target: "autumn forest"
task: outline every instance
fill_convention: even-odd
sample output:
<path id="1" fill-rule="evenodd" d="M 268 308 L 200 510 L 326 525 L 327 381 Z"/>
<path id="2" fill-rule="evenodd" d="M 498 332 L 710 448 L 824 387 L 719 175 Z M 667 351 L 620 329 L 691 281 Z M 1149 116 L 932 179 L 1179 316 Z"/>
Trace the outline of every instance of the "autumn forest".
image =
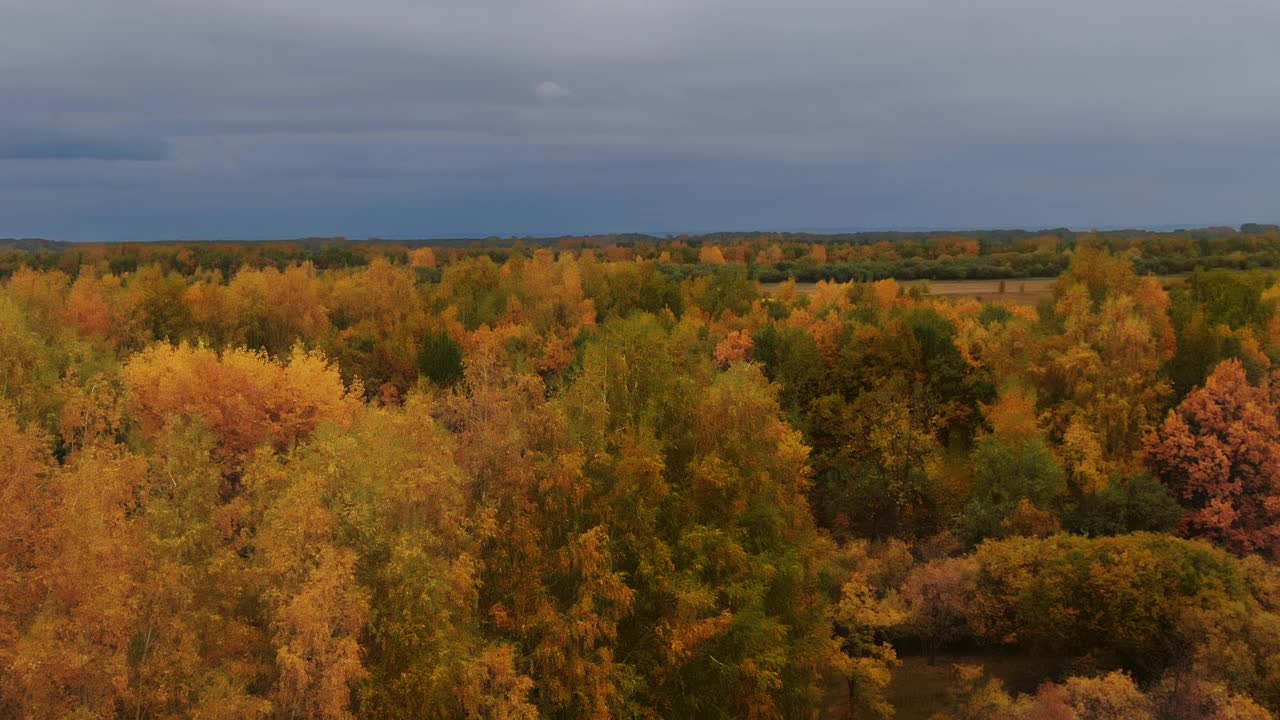
<path id="1" fill-rule="evenodd" d="M 74 244 L 0 239 L 0 718 L 174 718 L 812 718 L 974 720 L 1263 720 L 1280 715 L 1280 228 L 1258 226 L 1171 232 L 642 236 L 433 242 L 342 241 Z M 940 294 L 929 285 L 963 278 L 1000 282 L 982 293 Z M 1041 293 L 1017 292 L 1031 278 L 1048 278 Z"/>

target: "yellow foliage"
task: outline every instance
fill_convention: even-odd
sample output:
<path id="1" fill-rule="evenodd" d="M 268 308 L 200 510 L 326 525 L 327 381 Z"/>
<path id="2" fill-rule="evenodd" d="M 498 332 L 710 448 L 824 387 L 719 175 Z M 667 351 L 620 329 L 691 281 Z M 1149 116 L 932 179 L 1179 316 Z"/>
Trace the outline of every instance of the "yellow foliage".
<path id="1" fill-rule="evenodd" d="M 258 444 L 268 443 L 282 450 L 311 434 L 322 422 L 349 423 L 360 406 L 359 389 L 346 390 L 337 371 L 318 353 L 295 348 L 286 364 L 271 360 L 262 353 L 243 349 L 232 349 L 220 353 L 203 346 L 158 344 L 133 356 L 122 371 L 137 421 L 146 436 L 153 437 L 169 423 L 200 420 L 215 433 L 227 458 L 242 458 Z"/>
<path id="2" fill-rule="evenodd" d="M 896 301 L 900 291 L 899 283 L 894 278 L 887 278 L 875 282 L 871 284 L 872 297 L 875 304 L 879 309 L 884 310 L 891 308 Z"/>
<path id="3" fill-rule="evenodd" d="M 699 262 L 706 264 L 714 264 L 718 265 L 727 263 L 723 253 L 719 247 L 714 245 L 703 245 L 699 250 Z"/>
<path id="4" fill-rule="evenodd" d="M 435 254 L 432 248 L 428 247 L 422 247 L 412 250 L 409 254 L 410 267 L 420 268 L 435 268 L 437 264 Z"/>

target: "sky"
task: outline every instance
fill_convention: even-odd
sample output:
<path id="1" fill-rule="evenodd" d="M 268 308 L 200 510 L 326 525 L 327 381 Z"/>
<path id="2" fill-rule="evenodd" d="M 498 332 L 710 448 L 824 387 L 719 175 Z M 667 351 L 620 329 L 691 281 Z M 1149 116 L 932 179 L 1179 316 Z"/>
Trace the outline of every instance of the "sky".
<path id="1" fill-rule="evenodd" d="M 315 235 L 396 238 L 627 232 L 1215 225 L 1280 221 L 1280 4 L 1273 0 L 270 0 L 0 0 L 0 235 L 76 240 L 267 238 Z"/>

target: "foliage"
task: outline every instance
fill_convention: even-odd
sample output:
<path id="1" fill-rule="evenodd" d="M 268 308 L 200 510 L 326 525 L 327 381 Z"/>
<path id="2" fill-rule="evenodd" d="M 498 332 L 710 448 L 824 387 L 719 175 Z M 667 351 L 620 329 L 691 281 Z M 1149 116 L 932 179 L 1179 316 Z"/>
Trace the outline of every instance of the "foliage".
<path id="1" fill-rule="evenodd" d="M 0 496 L 8 515 L 0 541 L 0 714 L 6 717 L 259 718 L 891 717 L 902 657 L 997 653 L 1051 665 L 1033 684 L 1002 684 L 974 665 L 955 671 L 953 718 L 1263 718 L 1280 710 L 1280 465 L 1280 413 L 1272 364 L 1280 357 L 1279 287 L 1270 272 L 1199 272 L 1183 280 L 1141 274 L 1154 269 L 1280 264 L 1280 234 L 1257 227 L 1242 233 L 731 234 L 663 239 L 639 236 L 418 243 L 313 239 L 298 242 L 67 246 L 23 241 L 0 249 Z M 935 296 L 893 278 L 1060 273 L 1048 301 L 1031 308 L 1009 292 L 987 299 Z M 819 280 L 762 287 L 759 278 Z"/>
<path id="2" fill-rule="evenodd" d="M 1147 445 L 1155 467 L 1187 509 L 1181 528 L 1187 534 L 1212 538 L 1240 553 L 1259 552 L 1280 559 L 1280 421 L 1269 389 L 1251 384 L 1240 362 L 1229 359 L 1218 366 L 1203 387 L 1192 392 L 1168 417 Z"/>
<path id="3" fill-rule="evenodd" d="M 958 522 L 958 528 L 969 541 L 975 543 L 985 538 L 1002 537 L 1010 533 L 1009 521 L 1020 503 L 1026 502 L 1041 510 L 1049 510 L 1065 487 L 1065 474 L 1047 444 L 1037 435 L 1012 436 L 996 433 L 980 439 L 973 452 L 975 471 L 974 491 Z"/>

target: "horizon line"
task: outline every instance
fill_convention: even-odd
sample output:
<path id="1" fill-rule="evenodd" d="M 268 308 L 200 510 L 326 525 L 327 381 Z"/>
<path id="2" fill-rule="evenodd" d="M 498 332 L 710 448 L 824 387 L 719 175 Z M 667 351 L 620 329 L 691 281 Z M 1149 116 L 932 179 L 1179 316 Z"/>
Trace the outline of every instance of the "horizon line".
<path id="1" fill-rule="evenodd" d="M 1066 231 L 1074 233 L 1103 232 L 1183 232 L 1229 228 L 1238 233 L 1244 225 L 1275 226 L 1269 222 L 1250 222 L 1235 224 L 1225 223 L 1187 223 L 1076 225 L 1023 225 L 959 226 L 927 225 L 793 227 L 789 228 L 664 230 L 612 230 L 585 232 L 549 232 L 471 234 L 353 234 L 349 233 L 280 235 L 267 237 L 230 236 L 168 237 L 72 240 L 36 235 L 14 235 L 0 236 L 0 241 L 40 241 L 73 244 L 116 243 L 255 242 L 278 242 L 343 239 L 352 242 L 384 241 L 391 242 L 413 242 L 509 239 L 533 239 L 544 240 L 625 235 L 639 235 L 662 239 L 686 236 L 700 236 L 726 234 L 772 234 L 837 235 L 886 233 L 911 233 L 1043 232 Z"/>

